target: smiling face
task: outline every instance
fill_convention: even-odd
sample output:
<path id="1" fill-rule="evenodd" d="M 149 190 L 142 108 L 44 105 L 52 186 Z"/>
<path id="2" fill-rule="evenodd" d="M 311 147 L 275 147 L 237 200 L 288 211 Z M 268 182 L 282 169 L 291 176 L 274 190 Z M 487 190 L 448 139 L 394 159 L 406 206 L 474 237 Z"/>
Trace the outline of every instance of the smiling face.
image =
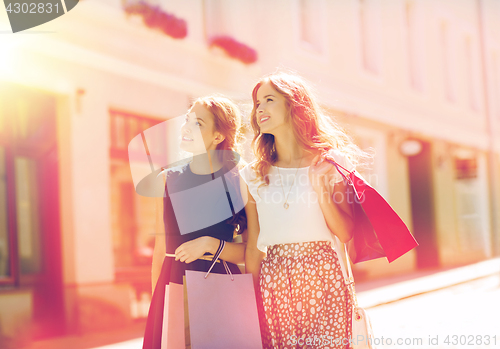
<path id="1" fill-rule="evenodd" d="M 206 107 L 199 103 L 195 103 L 186 116 L 185 121 L 181 128 L 181 139 L 180 148 L 185 151 L 195 154 L 205 153 L 210 150 L 215 150 L 218 144 L 222 142 L 224 138 L 221 133 L 215 130 L 214 117 Z"/>
<path id="2" fill-rule="evenodd" d="M 269 81 L 267 81 L 261 85 L 256 94 L 255 109 L 255 117 L 261 133 L 267 133 L 275 135 L 282 130 L 290 127 L 288 120 L 288 110 L 285 97 L 278 92 Z"/>

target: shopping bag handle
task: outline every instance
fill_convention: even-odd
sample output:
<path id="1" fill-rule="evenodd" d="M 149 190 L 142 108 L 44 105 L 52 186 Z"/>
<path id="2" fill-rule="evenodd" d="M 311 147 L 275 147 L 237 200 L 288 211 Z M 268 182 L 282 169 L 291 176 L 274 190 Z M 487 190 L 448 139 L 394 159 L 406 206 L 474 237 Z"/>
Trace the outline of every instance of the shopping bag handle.
<path id="1" fill-rule="evenodd" d="M 214 255 L 211 266 L 207 272 L 204 277 L 206 279 L 213 268 L 224 248 L 226 243 L 227 242 L 221 239 L 220 240 L 220 241 L 218 249 Z M 226 273 L 230 275 L 232 281 L 234 281 L 234 277 L 227 264 L 225 260 L 221 260 L 225 268 L 226 272 Z"/>
<path id="2" fill-rule="evenodd" d="M 343 179 L 344 185 L 346 182 L 354 187 L 352 182 L 350 178 L 345 175 L 339 168 L 339 167 L 349 173 L 349 175 L 353 173 L 354 171 L 352 172 L 348 170 L 339 164 L 334 160 L 331 158 L 327 156 L 324 160 L 334 165 L 339 173 L 340 173 Z"/>
<path id="3" fill-rule="evenodd" d="M 339 243 L 343 245 L 344 249 L 345 258 L 343 262 L 345 263 L 345 267 L 348 274 L 343 276 L 347 277 L 346 284 L 349 287 L 351 287 L 353 297 L 353 301 L 357 309 L 357 299 L 354 287 L 354 280 L 349 260 L 350 260 L 346 244 L 339 241 Z M 324 159 L 334 165 L 343 178 L 343 182 L 351 186 L 355 197 L 357 196 L 356 190 L 352 181 L 350 177 L 348 177 L 341 171 L 340 171 L 339 167 L 341 168 L 350 174 L 351 174 L 355 171 L 351 172 L 330 158 L 327 157 Z M 353 205 L 351 205 L 351 214 L 353 221 L 356 219 L 355 211 Z"/>

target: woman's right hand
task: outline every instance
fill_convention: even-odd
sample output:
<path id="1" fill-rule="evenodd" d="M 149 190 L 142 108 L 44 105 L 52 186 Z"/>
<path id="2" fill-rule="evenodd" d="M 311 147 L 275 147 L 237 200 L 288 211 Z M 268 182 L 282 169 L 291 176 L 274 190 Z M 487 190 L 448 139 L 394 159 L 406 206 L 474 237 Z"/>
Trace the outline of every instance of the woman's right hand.
<path id="1" fill-rule="evenodd" d="M 334 165 L 329 162 L 325 161 L 323 155 L 316 155 L 313 159 L 309 168 L 309 172 L 308 173 L 310 182 L 315 192 L 320 195 L 324 189 L 328 189 L 327 184 L 328 182 L 324 179 L 328 179 L 330 175 L 337 171 Z"/>
<path id="2" fill-rule="evenodd" d="M 217 249 L 219 245 L 219 239 L 214 238 L 209 236 L 203 236 L 198 238 L 188 241 L 180 245 L 175 251 L 175 260 L 187 263 L 190 263 L 200 258 L 207 252 L 215 254 Z"/>

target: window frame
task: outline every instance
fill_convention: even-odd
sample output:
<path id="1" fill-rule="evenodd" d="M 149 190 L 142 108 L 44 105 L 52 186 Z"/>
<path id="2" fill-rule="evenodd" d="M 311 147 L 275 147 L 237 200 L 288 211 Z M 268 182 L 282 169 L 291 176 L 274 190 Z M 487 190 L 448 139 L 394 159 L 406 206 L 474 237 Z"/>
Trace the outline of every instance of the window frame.
<path id="1" fill-rule="evenodd" d="M 147 130 L 156 125 L 166 121 L 166 119 L 128 111 L 116 108 L 108 108 L 109 122 L 109 137 L 110 141 L 109 145 L 110 171 L 113 166 L 122 165 L 126 162 L 128 164 L 129 159 L 128 146 L 129 142 L 138 134 Z M 146 265 L 114 266 L 115 282 L 128 282 L 133 284 L 140 289 L 150 286 L 150 271 L 151 265 Z M 124 142 L 123 147 L 117 147 L 117 139 L 116 118 L 124 118 L 123 126 Z M 136 120 L 136 134 L 132 134 L 133 130 L 130 127 L 130 119 Z M 144 123 L 148 123 L 147 127 L 143 127 Z M 133 183 L 132 177 L 130 177 L 130 183 Z M 113 257 L 115 252 L 113 250 Z"/>

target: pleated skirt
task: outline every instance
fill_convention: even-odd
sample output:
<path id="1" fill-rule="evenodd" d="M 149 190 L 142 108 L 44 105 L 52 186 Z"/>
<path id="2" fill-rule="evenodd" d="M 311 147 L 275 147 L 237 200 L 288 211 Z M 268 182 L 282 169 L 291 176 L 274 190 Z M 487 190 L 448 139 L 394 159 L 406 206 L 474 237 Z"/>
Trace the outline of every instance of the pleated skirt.
<path id="1" fill-rule="evenodd" d="M 299 243 L 279 244 L 268 247 L 267 255 L 261 266 L 260 281 L 260 287 L 262 300 L 261 317 L 261 328 L 264 348 L 298 348 L 302 347 L 319 348 L 350 348 L 352 308 L 352 300 L 347 289 L 336 252 L 332 248 L 330 242 L 321 241 Z"/>

